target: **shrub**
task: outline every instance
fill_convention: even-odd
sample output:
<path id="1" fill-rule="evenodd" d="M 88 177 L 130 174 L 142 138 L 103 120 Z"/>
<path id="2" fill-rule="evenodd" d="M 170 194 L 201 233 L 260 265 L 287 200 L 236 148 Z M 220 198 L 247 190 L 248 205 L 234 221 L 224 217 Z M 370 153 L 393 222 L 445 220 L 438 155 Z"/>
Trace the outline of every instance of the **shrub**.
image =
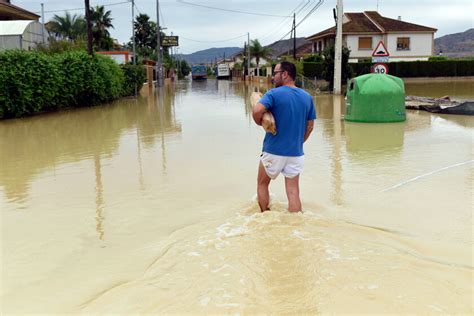
<path id="1" fill-rule="evenodd" d="M 437 61 L 424 61 L 402 62 L 396 62 L 388 63 L 389 74 L 399 77 L 442 77 L 465 76 L 474 76 L 474 61 L 466 60 L 441 60 Z M 370 73 L 370 67 L 374 64 L 370 63 L 352 63 L 349 64 L 353 71 L 355 76 L 359 76 L 365 74 Z"/>
<path id="2" fill-rule="evenodd" d="M 52 110 L 64 107 L 88 106 L 110 101 L 124 95 L 124 74 L 118 65 L 109 57 L 97 55 L 89 56 L 85 51 L 73 51 L 60 54 L 49 55 L 37 51 L 31 52 L 16 50 L 11 50 L 0 53 L 0 118 L 20 117 L 44 111 Z"/>
<path id="3" fill-rule="evenodd" d="M 305 62 L 309 62 L 322 63 L 323 61 L 323 57 L 321 55 L 317 54 L 311 54 L 309 55 L 304 57 L 303 61 Z"/>
<path id="4" fill-rule="evenodd" d="M 36 46 L 35 50 L 41 52 L 48 54 L 55 54 L 68 52 L 73 51 L 83 50 L 83 51 L 87 50 L 87 41 L 80 39 L 76 39 L 75 41 L 71 41 L 64 39 L 58 40 L 52 37 L 50 37 L 47 44 L 43 44 L 41 43 Z"/>
<path id="5" fill-rule="evenodd" d="M 0 117 L 16 117 L 35 113 L 43 110 L 56 108 L 60 106 L 60 101 L 61 87 L 57 79 L 60 75 L 60 68 L 52 58 L 42 53 L 29 53 L 17 50 L 12 50 L 0 54 Z"/>
<path id="6" fill-rule="evenodd" d="M 303 62 L 303 73 L 305 77 L 312 78 L 316 77 L 318 78 L 322 78 L 323 66 L 323 64 L 319 62 Z"/>
<path id="7" fill-rule="evenodd" d="M 323 65 L 322 76 L 325 80 L 329 82 L 329 89 L 333 91 L 334 79 L 334 72 L 335 50 L 335 46 L 328 46 L 323 52 L 324 58 Z M 352 70 L 349 65 L 348 62 L 351 51 L 347 47 L 343 47 L 341 54 L 342 59 L 341 62 L 341 82 L 344 83 L 350 78 L 352 77 Z"/>
<path id="8" fill-rule="evenodd" d="M 432 56 L 428 58 L 428 61 L 444 61 L 449 59 L 445 56 Z"/>
<path id="9" fill-rule="evenodd" d="M 120 66 L 124 75 L 123 95 L 126 96 L 133 95 L 135 92 L 135 84 L 139 92 L 143 85 L 146 80 L 146 72 L 145 68 L 141 65 L 126 64 Z"/>

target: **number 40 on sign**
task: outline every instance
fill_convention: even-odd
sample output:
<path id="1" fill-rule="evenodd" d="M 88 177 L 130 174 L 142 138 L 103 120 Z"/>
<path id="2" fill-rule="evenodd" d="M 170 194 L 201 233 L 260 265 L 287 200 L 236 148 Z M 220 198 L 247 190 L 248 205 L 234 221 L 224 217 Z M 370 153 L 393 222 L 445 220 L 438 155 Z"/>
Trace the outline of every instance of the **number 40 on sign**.
<path id="1" fill-rule="evenodd" d="M 388 74 L 388 66 L 386 64 L 382 63 L 377 63 L 373 65 L 372 69 L 372 73 L 387 74 Z"/>

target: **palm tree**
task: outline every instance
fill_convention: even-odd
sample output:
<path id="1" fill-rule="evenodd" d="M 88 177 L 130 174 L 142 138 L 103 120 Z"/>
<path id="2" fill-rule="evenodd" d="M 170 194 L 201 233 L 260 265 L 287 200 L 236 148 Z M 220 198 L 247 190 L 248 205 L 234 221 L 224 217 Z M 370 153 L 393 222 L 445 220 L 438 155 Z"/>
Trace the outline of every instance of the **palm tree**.
<path id="1" fill-rule="evenodd" d="M 84 37 L 86 33 L 86 27 L 84 17 L 81 15 L 72 15 L 68 12 L 63 16 L 54 15 L 53 19 L 48 23 L 48 30 L 54 33 L 56 37 L 66 38 L 71 41 Z"/>
<path id="2" fill-rule="evenodd" d="M 149 16 L 145 14 L 139 14 L 134 22 L 135 40 L 136 44 L 139 48 L 143 48 L 156 49 L 157 43 L 156 29 L 157 29 L 155 21 L 151 21 Z"/>
<path id="3" fill-rule="evenodd" d="M 93 26 L 93 35 L 97 49 L 105 48 L 109 48 L 105 44 L 109 42 L 110 34 L 108 30 L 110 28 L 114 28 L 112 22 L 111 11 L 105 11 L 103 6 L 97 6 L 91 9 L 91 18 Z"/>
<path id="4" fill-rule="evenodd" d="M 260 58 L 267 59 L 271 59 L 271 49 L 267 47 L 263 47 L 259 42 L 258 39 L 254 39 L 256 40 L 251 40 L 250 49 L 250 53 L 253 58 L 254 56 L 256 60 L 257 70 L 257 76 L 259 76 L 259 66 Z"/>

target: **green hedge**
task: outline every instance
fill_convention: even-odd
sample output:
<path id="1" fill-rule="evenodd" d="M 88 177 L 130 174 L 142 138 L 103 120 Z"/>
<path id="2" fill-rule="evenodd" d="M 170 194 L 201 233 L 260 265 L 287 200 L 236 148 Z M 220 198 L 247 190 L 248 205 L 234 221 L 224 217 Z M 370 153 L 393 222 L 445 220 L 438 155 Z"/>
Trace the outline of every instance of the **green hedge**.
<path id="1" fill-rule="evenodd" d="M 322 62 L 303 62 L 303 73 L 305 77 L 314 78 L 314 77 L 321 78 L 322 78 L 323 65 Z"/>
<path id="2" fill-rule="evenodd" d="M 140 91 L 143 85 L 146 80 L 146 70 L 143 66 L 139 65 L 127 64 L 123 64 L 125 65 L 121 65 L 121 68 L 125 77 L 123 88 L 123 92 L 126 96 L 135 94 L 135 84 L 137 87 L 137 91 Z"/>
<path id="3" fill-rule="evenodd" d="M 134 76 L 129 76 L 130 71 L 123 71 L 118 64 L 108 57 L 99 55 L 89 56 L 85 51 L 75 51 L 59 54 L 48 55 L 41 52 L 32 52 L 17 50 L 11 50 L 0 53 L 0 118 L 7 118 L 20 117 L 44 111 L 49 111 L 67 107 L 89 106 L 96 105 L 116 99 L 122 96 L 131 94 L 129 90 L 130 82 L 134 80 Z"/>
<path id="4" fill-rule="evenodd" d="M 388 62 L 389 74 L 399 77 L 441 77 L 464 76 L 474 76 L 474 60 L 436 60 L 434 61 L 395 62 L 389 63 Z M 322 70 L 322 63 L 304 63 L 304 75 L 311 78 L 316 77 L 321 78 Z M 365 74 L 370 73 L 370 69 L 373 64 L 361 62 L 359 63 L 351 63 L 349 64 L 352 69 L 355 77 Z"/>

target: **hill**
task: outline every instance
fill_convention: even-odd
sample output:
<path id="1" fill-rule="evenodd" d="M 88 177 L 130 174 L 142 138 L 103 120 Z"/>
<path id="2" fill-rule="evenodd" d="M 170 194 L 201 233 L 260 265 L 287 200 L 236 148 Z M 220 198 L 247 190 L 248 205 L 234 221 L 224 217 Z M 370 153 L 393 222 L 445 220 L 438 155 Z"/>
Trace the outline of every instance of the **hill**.
<path id="1" fill-rule="evenodd" d="M 220 48 L 211 48 L 199 51 L 189 54 L 179 54 L 179 58 L 186 60 L 189 64 L 193 65 L 197 64 L 204 63 L 214 62 L 216 58 L 221 60 L 224 56 L 229 57 L 239 51 L 243 48 L 235 47 L 222 47 Z"/>
<path id="2" fill-rule="evenodd" d="M 287 40 L 282 40 L 278 41 L 266 46 L 267 47 L 271 49 L 272 53 L 272 57 L 275 59 L 280 55 L 283 53 L 288 53 L 288 51 L 292 52 L 293 50 L 293 39 L 285 39 Z M 296 46 L 297 48 L 305 44 L 310 43 L 303 37 L 299 37 L 301 38 L 296 38 Z"/>
<path id="3" fill-rule="evenodd" d="M 195 52 L 191 54 L 179 54 L 178 57 L 187 61 L 190 65 L 196 64 L 213 62 L 217 59 L 218 60 L 224 58 L 224 53 L 227 58 L 243 50 L 243 48 L 235 47 L 223 47 L 219 48 L 211 48 Z M 271 49 L 272 54 L 272 58 L 276 59 L 280 55 L 283 53 L 287 53 L 289 49 L 292 53 L 293 47 L 293 40 L 286 39 L 275 42 L 269 45 L 265 46 Z M 301 38 L 296 38 L 296 46 L 297 48 L 309 43 L 304 37 L 299 37 Z"/>
<path id="4" fill-rule="evenodd" d="M 465 57 L 474 55 L 474 27 L 464 32 L 451 34 L 443 36 L 439 38 L 435 39 L 435 54 L 437 54 L 441 51 L 443 56 L 452 57 Z"/>

